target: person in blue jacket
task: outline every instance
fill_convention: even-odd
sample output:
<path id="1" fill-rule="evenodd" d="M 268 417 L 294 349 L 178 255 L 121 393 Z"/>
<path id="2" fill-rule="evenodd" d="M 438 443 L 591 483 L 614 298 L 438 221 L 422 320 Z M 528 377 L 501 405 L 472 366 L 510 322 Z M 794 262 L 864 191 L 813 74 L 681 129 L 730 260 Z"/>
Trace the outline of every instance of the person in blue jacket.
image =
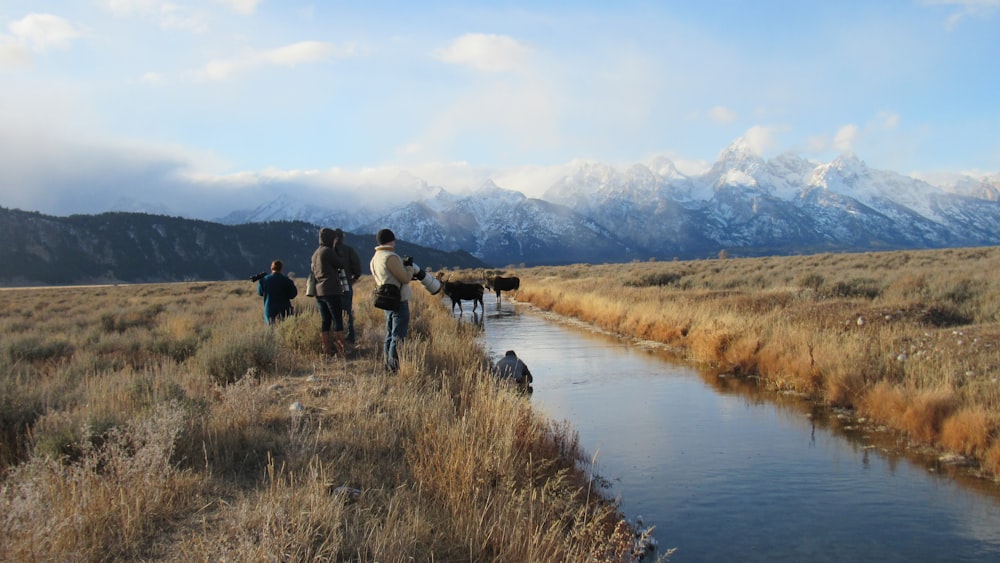
<path id="1" fill-rule="evenodd" d="M 279 260 L 274 260 L 271 265 L 271 273 L 258 281 L 258 294 L 264 298 L 264 317 L 266 324 L 271 325 L 289 315 L 293 314 L 293 307 L 291 302 L 297 295 L 298 291 L 294 282 L 282 273 L 283 263 Z"/>

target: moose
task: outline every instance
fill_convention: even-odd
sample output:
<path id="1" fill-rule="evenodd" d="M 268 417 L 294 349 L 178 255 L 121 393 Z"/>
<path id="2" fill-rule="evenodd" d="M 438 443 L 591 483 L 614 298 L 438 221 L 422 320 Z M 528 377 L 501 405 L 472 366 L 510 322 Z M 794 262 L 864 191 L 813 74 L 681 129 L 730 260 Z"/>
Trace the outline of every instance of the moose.
<path id="1" fill-rule="evenodd" d="M 501 291 L 511 291 L 519 289 L 520 283 L 520 279 L 515 276 L 510 277 L 495 276 L 485 278 L 485 287 L 495 292 L 497 301 L 497 305 L 501 305 Z"/>
<path id="2" fill-rule="evenodd" d="M 461 302 L 463 300 L 469 300 L 473 301 L 473 313 L 475 313 L 477 306 L 485 308 L 483 303 L 484 287 L 477 283 L 469 283 L 458 281 L 445 281 L 443 286 L 445 294 L 451 299 L 452 305 L 452 314 L 457 303 L 461 315 L 464 311 Z"/>

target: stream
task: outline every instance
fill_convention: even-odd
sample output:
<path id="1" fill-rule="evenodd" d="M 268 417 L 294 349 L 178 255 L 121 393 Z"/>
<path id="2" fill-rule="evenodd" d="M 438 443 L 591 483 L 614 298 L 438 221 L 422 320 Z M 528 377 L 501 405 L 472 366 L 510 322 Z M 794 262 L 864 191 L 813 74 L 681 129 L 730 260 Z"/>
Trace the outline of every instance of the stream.
<path id="1" fill-rule="evenodd" d="M 1000 561 L 1000 485 L 968 476 L 924 453 L 899 451 L 894 436 L 853 427 L 849 418 L 819 409 L 795 396 L 761 392 L 751 383 L 697 370 L 655 347 L 596 332 L 585 325 L 542 313 L 527 305 L 487 300 L 485 318 L 466 311 L 459 321 L 481 323 L 483 343 L 495 361 L 511 348 L 526 362 L 534 376 L 532 404 L 550 419 L 570 422 L 597 474 L 610 483 L 605 495 L 617 499 L 626 517 L 655 527 L 656 555 L 676 547 L 669 561 Z"/>

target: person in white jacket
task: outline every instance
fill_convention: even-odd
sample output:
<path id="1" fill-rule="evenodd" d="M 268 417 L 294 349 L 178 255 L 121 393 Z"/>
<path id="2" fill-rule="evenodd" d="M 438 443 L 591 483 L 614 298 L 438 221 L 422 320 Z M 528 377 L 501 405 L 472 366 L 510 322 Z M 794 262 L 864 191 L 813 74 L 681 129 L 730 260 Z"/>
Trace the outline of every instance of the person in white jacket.
<path id="1" fill-rule="evenodd" d="M 404 265 L 403 261 L 395 252 L 395 234 L 389 229 L 380 229 L 376 236 L 377 245 L 370 263 L 370 269 L 376 285 L 390 284 L 399 287 L 401 298 L 399 306 L 394 310 L 385 310 L 386 332 L 383 351 L 386 369 L 396 373 L 399 367 L 399 347 L 407 335 L 410 318 L 409 299 L 412 293 L 409 284 L 416 272 L 414 267 Z"/>

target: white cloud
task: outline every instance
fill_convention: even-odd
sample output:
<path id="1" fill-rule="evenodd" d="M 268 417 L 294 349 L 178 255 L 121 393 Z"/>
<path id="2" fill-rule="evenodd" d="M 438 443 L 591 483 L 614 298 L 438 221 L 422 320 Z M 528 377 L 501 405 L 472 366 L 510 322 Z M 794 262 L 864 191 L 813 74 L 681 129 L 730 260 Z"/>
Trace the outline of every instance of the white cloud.
<path id="1" fill-rule="evenodd" d="M 453 155 L 460 159 L 478 160 L 477 145 L 481 145 L 483 132 L 488 131 L 490 144 L 506 148 L 494 151 L 491 156 L 498 161 L 551 148 L 561 142 L 559 127 L 560 107 L 556 101 L 559 97 L 547 84 L 538 82 L 526 75 L 523 80 L 491 82 L 448 99 L 441 109 L 425 119 L 423 129 L 415 136 L 406 140 L 397 151 L 398 156 L 409 164 L 424 160 L 434 161 Z"/>
<path id="2" fill-rule="evenodd" d="M 29 66 L 32 61 L 32 55 L 28 48 L 14 40 L 12 37 L 0 35 L 0 67 Z"/>
<path id="3" fill-rule="evenodd" d="M 491 34 L 468 33 L 456 38 L 448 47 L 436 50 L 435 55 L 441 60 L 448 63 L 462 65 L 486 72 L 515 72 L 525 70 L 531 55 L 531 49 L 527 46 L 508 36 Z"/>
<path id="4" fill-rule="evenodd" d="M 785 129 L 779 126 L 769 126 L 757 125 L 752 127 L 744 133 L 743 138 L 749 147 L 758 155 L 764 155 L 768 153 L 777 146 L 777 135 Z"/>
<path id="5" fill-rule="evenodd" d="M 842 152 L 852 151 L 855 144 L 859 137 L 859 129 L 857 125 L 853 124 L 847 124 L 838 129 L 833 139 L 833 147 Z"/>
<path id="6" fill-rule="evenodd" d="M 967 16 L 982 18 L 987 18 L 991 16 L 1000 5 L 1000 0 L 923 0 L 924 5 L 944 5 L 957 7 L 958 11 L 951 14 L 946 18 L 945 25 L 946 29 L 950 31 L 954 30 L 960 21 Z"/>
<path id="7" fill-rule="evenodd" d="M 874 126 L 884 131 L 892 130 L 898 127 L 900 120 L 900 116 L 894 112 L 882 111 L 877 114 L 876 119 L 873 123 Z"/>
<path id="8" fill-rule="evenodd" d="M 316 41 L 305 41 L 265 51 L 251 51 L 241 58 L 236 59 L 211 61 L 205 65 L 201 73 L 205 77 L 212 80 L 225 80 L 238 73 L 265 65 L 273 65 L 290 67 L 302 64 L 318 62 L 334 57 L 345 57 L 352 56 L 356 51 L 354 45 L 349 45 L 339 48 L 329 43 Z"/>
<path id="9" fill-rule="evenodd" d="M 260 0 L 216 0 L 216 1 L 229 7 L 240 14 L 249 15 L 254 13 L 258 4 L 260 4 Z"/>
<path id="10" fill-rule="evenodd" d="M 858 146 L 864 143 L 877 143 L 884 138 L 884 135 L 897 129 L 900 123 L 901 119 L 897 113 L 889 111 L 880 111 L 870 120 L 862 126 L 855 124 L 846 124 L 838 128 L 832 137 L 816 136 L 808 138 L 807 148 L 813 152 L 818 153 L 833 150 L 840 152 L 856 151 Z"/>
<path id="11" fill-rule="evenodd" d="M 82 35 L 82 31 L 65 19 L 51 14 L 40 14 L 32 13 L 19 20 L 13 21 L 8 25 L 13 42 L 20 46 L 36 53 L 44 53 L 51 49 L 68 49 L 71 43 Z"/>
<path id="12" fill-rule="evenodd" d="M 200 11 L 163 0 L 103 0 L 102 5 L 109 11 L 118 16 L 135 16 L 154 21 L 163 29 L 177 29 L 197 33 L 208 31 L 207 15 Z"/>
<path id="13" fill-rule="evenodd" d="M 160 74 L 155 72 L 147 72 L 142 75 L 139 80 L 140 82 L 150 84 L 161 84 L 166 81 L 164 77 Z"/>
<path id="14" fill-rule="evenodd" d="M 710 119 L 715 122 L 721 124 L 728 124 L 736 121 L 739 117 L 737 113 L 724 106 L 714 106 L 709 112 Z"/>
<path id="15" fill-rule="evenodd" d="M 264 52 L 264 59 L 276 65 L 289 66 L 294 66 L 301 63 L 317 62 L 325 59 L 334 54 L 336 50 L 331 44 L 317 41 L 305 41 Z M 348 54 L 353 52 L 353 47 L 349 47 L 341 53 Z"/>
<path id="16" fill-rule="evenodd" d="M 65 19 L 55 15 L 32 13 L 21 19 L 12 21 L 7 25 L 10 35 L 0 34 L 0 67 L 31 66 L 35 54 L 43 54 L 53 49 L 68 50 L 73 42 L 84 35 L 82 29 Z"/>

